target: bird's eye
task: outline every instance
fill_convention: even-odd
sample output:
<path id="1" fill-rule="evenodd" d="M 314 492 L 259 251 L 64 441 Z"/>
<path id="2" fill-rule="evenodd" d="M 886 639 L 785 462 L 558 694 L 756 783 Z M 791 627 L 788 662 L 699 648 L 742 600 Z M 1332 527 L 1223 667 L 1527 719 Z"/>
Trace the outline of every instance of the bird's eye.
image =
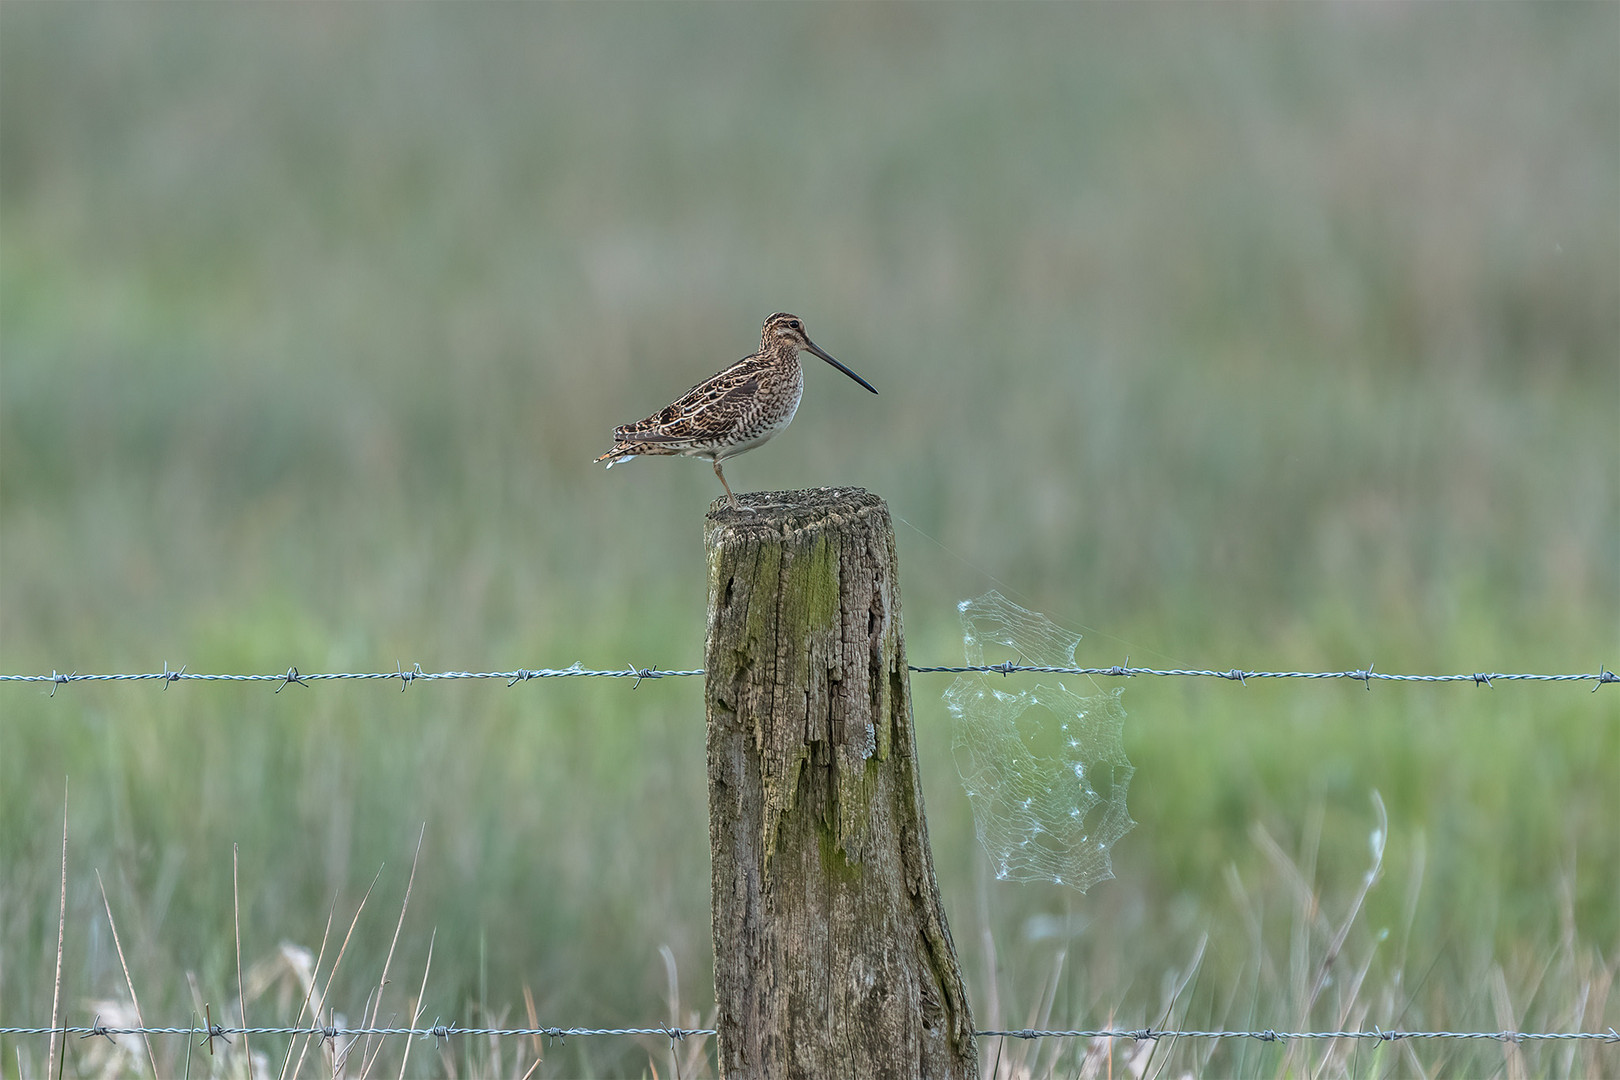
<path id="1" fill-rule="evenodd" d="M 801 328 L 801 323 L 797 320 L 792 320 L 789 324 L 790 328 L 797 330 Z"/>

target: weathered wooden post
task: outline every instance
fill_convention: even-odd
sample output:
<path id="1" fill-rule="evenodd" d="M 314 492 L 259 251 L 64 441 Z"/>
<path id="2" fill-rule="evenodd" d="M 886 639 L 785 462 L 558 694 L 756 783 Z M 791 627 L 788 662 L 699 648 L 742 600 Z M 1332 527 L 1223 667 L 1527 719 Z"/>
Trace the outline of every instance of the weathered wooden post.
<path id="1" fill-rule="evenodd" d="M 705 527 L 709 572 L 706 699 L 716 989 L 721 1077 L 883 1078 L 978 1077 L 971 1016 L 933 870 L 918 774 L 892 523 L 884 501 L 858 488 L 741 495 L 739 511 L 718 500 Z"/>

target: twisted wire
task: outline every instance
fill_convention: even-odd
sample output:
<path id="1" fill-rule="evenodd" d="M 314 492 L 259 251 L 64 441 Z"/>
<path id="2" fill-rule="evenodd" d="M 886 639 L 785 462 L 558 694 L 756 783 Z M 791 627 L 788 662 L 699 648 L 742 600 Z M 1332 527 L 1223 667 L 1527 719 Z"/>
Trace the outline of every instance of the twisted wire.
<path id="1" fill-rule="evenodd" d="M 481 671 L 424 671 L 419 664 L 389 672 L 301 672 L 295 667 L 279 673 L 198 673 L 181 669 L 139 673 L 100 673 L 0 674 L 0 682 L 52 684 L 52 688 L 74 682 L 161 682 L 165 689 L 173 682 L 260 682 L 277 684 L 277 692 L 292 684 L 305 685 L 320 681 L 400 681 L 402 690 L 417 682 L 457 680 L 503 680 L 510 686 L 533 680 L 575 677 L 633 679 L 638 687 L 642 680 L 705 675 L 704 669 L 663 669 L 630 665 L 622 669 L 587 669 L 576 663 L 571 667 Z M 1592 682 L 1594 691 L 1606 683 L 1620 682 L 1620 676 L 1603 666 L 1597 673 L 1517 673 L 1483 672 L 1446 674 L 1410 674 L 1381 672 L 1368 668 L 1336 671 L 1277 671 L 1234 669 L 1160 669 L 1122 665 L 1106 667 L 1059 667 L 1008 663 L 988 665 L 907 665 L 910 673 L 1057 674 L 1131 678 L 1141 676 L 1211 678 L 1242 683 L 1266 679 L 1342 680 L 1359 682 L 1370 689 L 1372 682 L 1435 683 L 1465 683 L 1489 687 L 1498 682 L 1530 682 L 1539 683 Z"/>
<path id="2" fill-rule="evenodd" d="M 601 1036 L 660 1036 L 676 1040 L 717 1035 L 716 1028 L 683 1028 L 665 1025 L 619 1028 L 551 1027 L 512 1028 L 463 1026 L 451 1023 L 426 1027 L 270 1026 L 233 1027 L 224 1025 L 156 1026 L 137 1027 L 90 1025 L 0 1027 L 0 1036 L 78 1035 L 82 1038 L 127 1035 L 178 1035 L 203 1036 L 205 1040 L 241 1035 L 283 1035 L 330 1039 L 360 1036 L 434 1038 L 459 1036 L 567 1038 Z M 1590 1041 L 1620 1044 L 1620 1033 L 1613 1028 L 1598 1032 L 1578 1031 L 1538 1032 L 1498 1031 L 1417 1031 L 1374 1029 L 1360 1029 L 1327 1031 L 1124 1029 L 1019 1029 L 974 1031 L 976 1038 L 1012 1038 L 1028 1040 L 1051 1038 L 1111 1039 L 1141 1041 L 1184 1038 L 1222 1039 L 1237 1038 L 1274 1042 L 1297 1040 L 1349 1039 L 1391 1041 L 1418 1039 L 1481 1039 L 1509 1043 L 1548 1041 Z"/>

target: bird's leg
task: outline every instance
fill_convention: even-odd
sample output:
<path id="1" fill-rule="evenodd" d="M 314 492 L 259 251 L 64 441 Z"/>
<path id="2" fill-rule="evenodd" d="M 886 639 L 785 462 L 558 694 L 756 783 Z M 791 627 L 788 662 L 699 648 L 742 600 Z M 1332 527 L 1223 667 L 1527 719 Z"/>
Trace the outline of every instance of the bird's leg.
<path id="1" fill-rule="evenodd" d="M 720 459 L 717 456 L 713 461 L 714 471 L 725 489 L 730 505 L 733 510 L 739 510 L 740 508 L 735 497 L 723 475 Z"/>

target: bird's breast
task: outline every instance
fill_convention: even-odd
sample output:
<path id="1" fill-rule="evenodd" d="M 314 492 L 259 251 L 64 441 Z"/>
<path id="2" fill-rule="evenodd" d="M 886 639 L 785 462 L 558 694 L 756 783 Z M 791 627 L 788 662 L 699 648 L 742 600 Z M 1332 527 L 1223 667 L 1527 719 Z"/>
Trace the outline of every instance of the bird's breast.
<path id="1" fill-rule="evenodd" d="M 784 371 L 775 379 L 762 379 L 758 392 L 747 408 L 741 412 L 736 423 L 727 434 L 720 456 L 731 456 L 755 448 L 776 435 L 792 421 L 802 397 L 803 383 L 802 369 L 795 364 L 792 370 Z"/>

